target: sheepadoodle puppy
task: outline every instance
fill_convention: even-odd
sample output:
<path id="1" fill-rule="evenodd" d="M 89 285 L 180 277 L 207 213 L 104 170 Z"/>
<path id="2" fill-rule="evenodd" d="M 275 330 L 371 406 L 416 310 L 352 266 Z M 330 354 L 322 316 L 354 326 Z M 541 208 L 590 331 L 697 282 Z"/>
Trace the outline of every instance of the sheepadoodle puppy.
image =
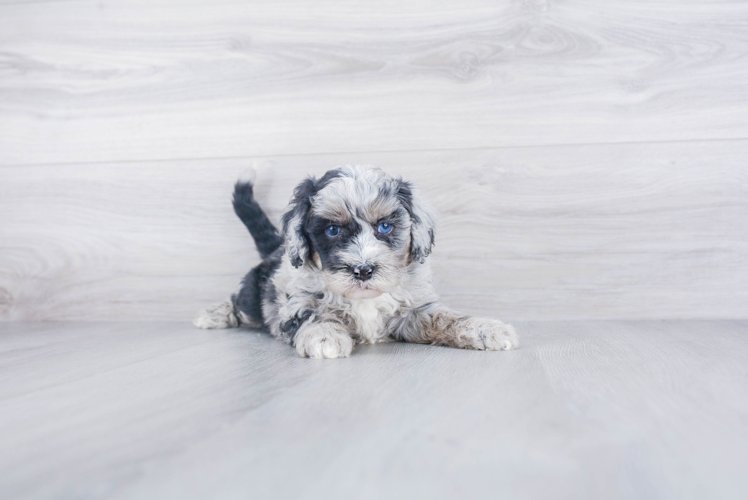
<path id="1" fill-rule="evenodd" d="M 349 357 L 355 344 L 394 340 L 480 350 L 508 350 L 518 347 L 518 338 L 513 327 L 498 320 L 466 316 L 441 305 L 433 288 L 428 258 L 435 241 L 435 220 L 412 184 L 373 167 L 345 166 L 327 172 L 320 178 L 307 178 L 296 187 L 288 209 L 282 219 L 282 236 L 275 228 L 253 197 L 253 180 L 239 180 L 235 186 L 233 204 L 236 213 L 248 229 L 263 260 L 244 277 L 239 291 L 227 301 L 201 312 L 193 322 L 199 328 L 226 328 L 240 326 L 267 330 L 274 336 L 294 346 L 300 356 L 316 358 Z"/>

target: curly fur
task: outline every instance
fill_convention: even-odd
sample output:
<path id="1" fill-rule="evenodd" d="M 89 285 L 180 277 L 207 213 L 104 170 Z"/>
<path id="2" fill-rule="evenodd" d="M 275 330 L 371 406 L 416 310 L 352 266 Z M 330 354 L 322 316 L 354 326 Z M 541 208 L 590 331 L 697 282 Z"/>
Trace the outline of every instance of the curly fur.
<path id="1" fill-rule="evenodd" d="M 372 343 L 393 340 L 484 350 L 506 350 L 518 347 L 518 337 L 512 327 L 498 320 L 465 316 L 441 306 L 433 289 L 428 259 L 435 242 L 435 219 L 412 184 L 369 166 L 345 166 L 329 171 L 319 179 L 308 177 L 296 187 L 288 209 L 282 219 L 283 234 L 279 235 L 253 197 L 253 176 L 237 181 L 234 194 L 234 210 L 252 234 L 263 261 L 245 276 L 240 289 L 230 300 L 202 311 L 193 323 L 199 328 L 227 328 L 239 325 L 267 330 L 276 337 L 295 346 L 299 355 L 316 358 L 349 357 L 355 343 Z M 388 233 L 381 229 L 383 223 L 392 227 Z M 371 271 L 362 277 L 361 268 Z M 339 233 L 328 230 L 333 225 Z"/>

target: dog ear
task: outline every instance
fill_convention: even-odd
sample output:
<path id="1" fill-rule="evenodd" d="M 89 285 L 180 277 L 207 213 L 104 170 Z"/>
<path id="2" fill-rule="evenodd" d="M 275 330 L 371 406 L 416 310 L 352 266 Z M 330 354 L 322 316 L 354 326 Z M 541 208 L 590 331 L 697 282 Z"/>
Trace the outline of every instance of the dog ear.
<path id="1" fill-rule="evenodd" d="M 287 211 L 282 218 L 283 233 L 285 242 L 285 249 L 292 265 L 297 268 L 304 264 L 310 255 L 311 243 L 306 231 L 306 225 L 312 202 L 312 197 L 317 193 L 316 178 L 309 177 L 296 186 Z"/>
<path id="2" fill-rule="evenodd" d="M 311 255 L 313 250 L 311 240 L 307 232 L 306 227 L 314 196 L 334 179 L 342 175 L 342 170 L 334 169 L 325 173 L 319 180 L 310 176 L 295 187 L 287 212 L 282 216 L 282 224 L 285 243 L 285 249 L 293 266 L 297 268 L 303 265 Z"/>
<path id="3" fill-rule="evenodd" d="M 398 179 L 397 195 L 409 215 L 411 219 L 411 258 L 421 263 L 425 262 L 426 257 L 430 254 L 435 241 L 435 229 L 436 227 L 435 218 L 430 208 L 426 206 L 415 188 L 411 183 Z"/>

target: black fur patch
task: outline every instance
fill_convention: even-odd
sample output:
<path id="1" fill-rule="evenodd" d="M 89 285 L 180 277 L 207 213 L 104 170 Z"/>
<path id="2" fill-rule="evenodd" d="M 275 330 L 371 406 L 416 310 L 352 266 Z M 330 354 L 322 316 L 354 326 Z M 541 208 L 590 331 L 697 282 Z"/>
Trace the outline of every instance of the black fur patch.
<path id="1" fill-rule="evenodd" d="M 361 226 L 354 220 L 344 224 L 339 223 L 318 217 L 311 217 L 306 228 L 307 234 L 313 245 L 314 249 L 320 257 L 323 269 L 336 269 L 342 267 L 346 265 L 336 257 L 337 251 L 347 246 L 353 238 L 361 232 Z M 327 234 L 326 230 L 331 224 L 340 227 L 340 233 L 336 236 L 332 237 Z"/>
<path id="2" fill-rule="evenodd" d="M 327 172 L 318 180 L 313 177 L 309 177 L 296 186 L 291 202 L 291 208 L 282 216 L 283 233 L 287 234 L 290 229 L 289 224 L 291 220 L 298 216 L 303 222 L 299 228 L 293 228 L 298 232 L 297 237 L 306 243 L 306 255 L 293 256 L 291 262 L 294 267 L 300 267 L 311 252 L 313 247 L 306 228 L 308 222 L 307 220 L 311 206 L 313 197 L 333 179 L 341 176 L 341 169 L 335 169 Z"/>
<path id="3" fill-rule="evenodd" d="M 398 209 L 396 212 L 385 218 L 376 222 L 373 226 L 376 238 L 386 243 L 392 249 L 402 247 L 407 238 L 403 233 L 406 222 L 407 212 L 403 209 Z M 392 230 L 386 234 L 379 232 L 378 225 L 383 222 L 386 222 L 392 224 Z"/>
<path id="4" fill-rule="evenodd" d="M 414 226 L 422 223 L 421 219 L 414 213 L 413 206 L 413 191 L 412 184 L 399 178 L 397 194 L 400 201 L 408 213 Z M 414 261 L 423 262 L 426 256 L 428 256 L 434 244 L 435 238 L 434 230 L 430 228 L 428 232 L 430 237 L 429 246 L 425 248 L 412 244 L 411 247 L 411 256 Z"/>
<path id="5" fill-rule="evenodd" d="M 254 320 L 260 323 L 265 324 L 262 312 L 262 306 L 263 292 L 265 292 L 270 279 L 280 266 L 282 252 L 278 251 L 272 257 L 265 260 L 248 272 L 242 281 L 240 291 L 232 296 L 235 309 L 242 312 Z"/>
<path id="6" fill-rule="evenodd" d="M 413 211 L 413 201 L 412 184 L 401 179 L 397 179 L 397 197 L 411 218 L 412 222 L 415 224 L 421 223 L 420 219 Z"/>
<path id="7" fill-rule="evenodd" d="M 250 183 L 237 182 L 234 189 L 233 200 L 233 206 L 236 214 L 248 229 L 255 242 L 258 251 L 263 259 L 265 259 L 281 246 L 283 241 L 276 228 L 269 220 L 266 215 L 257 202 L 253 199 L 253 187 Z"/>
<path id="8" fill-rule="evenodd" d="M 290 340 L 293 340 L 300 327 L 313 315 L 313 311 L 308 309 L 302 309 L 295 314 L 291 319 L 280 323 L 279 328 L 282 333 Z"/>

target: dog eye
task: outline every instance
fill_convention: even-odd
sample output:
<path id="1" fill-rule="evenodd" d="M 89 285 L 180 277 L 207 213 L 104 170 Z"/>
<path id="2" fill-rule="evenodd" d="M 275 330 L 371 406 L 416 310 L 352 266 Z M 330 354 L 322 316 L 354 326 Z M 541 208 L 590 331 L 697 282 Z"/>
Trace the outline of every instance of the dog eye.
<path id="1" fill-rule="evenodd" d="M 340 227 L 336 226 L 333 225 L 326 228 L 326 232 L 329 236 L 333 237 L 338 235 L 340 231 Z"/>
<path id="2" fill-rule="evenodd" d="M 378 229 L 380 233 L 384 234 L 388 234 L 392 230 L 392 226 L 390 223 L 384 222 L 379 224 L 379 228 Z"/>

